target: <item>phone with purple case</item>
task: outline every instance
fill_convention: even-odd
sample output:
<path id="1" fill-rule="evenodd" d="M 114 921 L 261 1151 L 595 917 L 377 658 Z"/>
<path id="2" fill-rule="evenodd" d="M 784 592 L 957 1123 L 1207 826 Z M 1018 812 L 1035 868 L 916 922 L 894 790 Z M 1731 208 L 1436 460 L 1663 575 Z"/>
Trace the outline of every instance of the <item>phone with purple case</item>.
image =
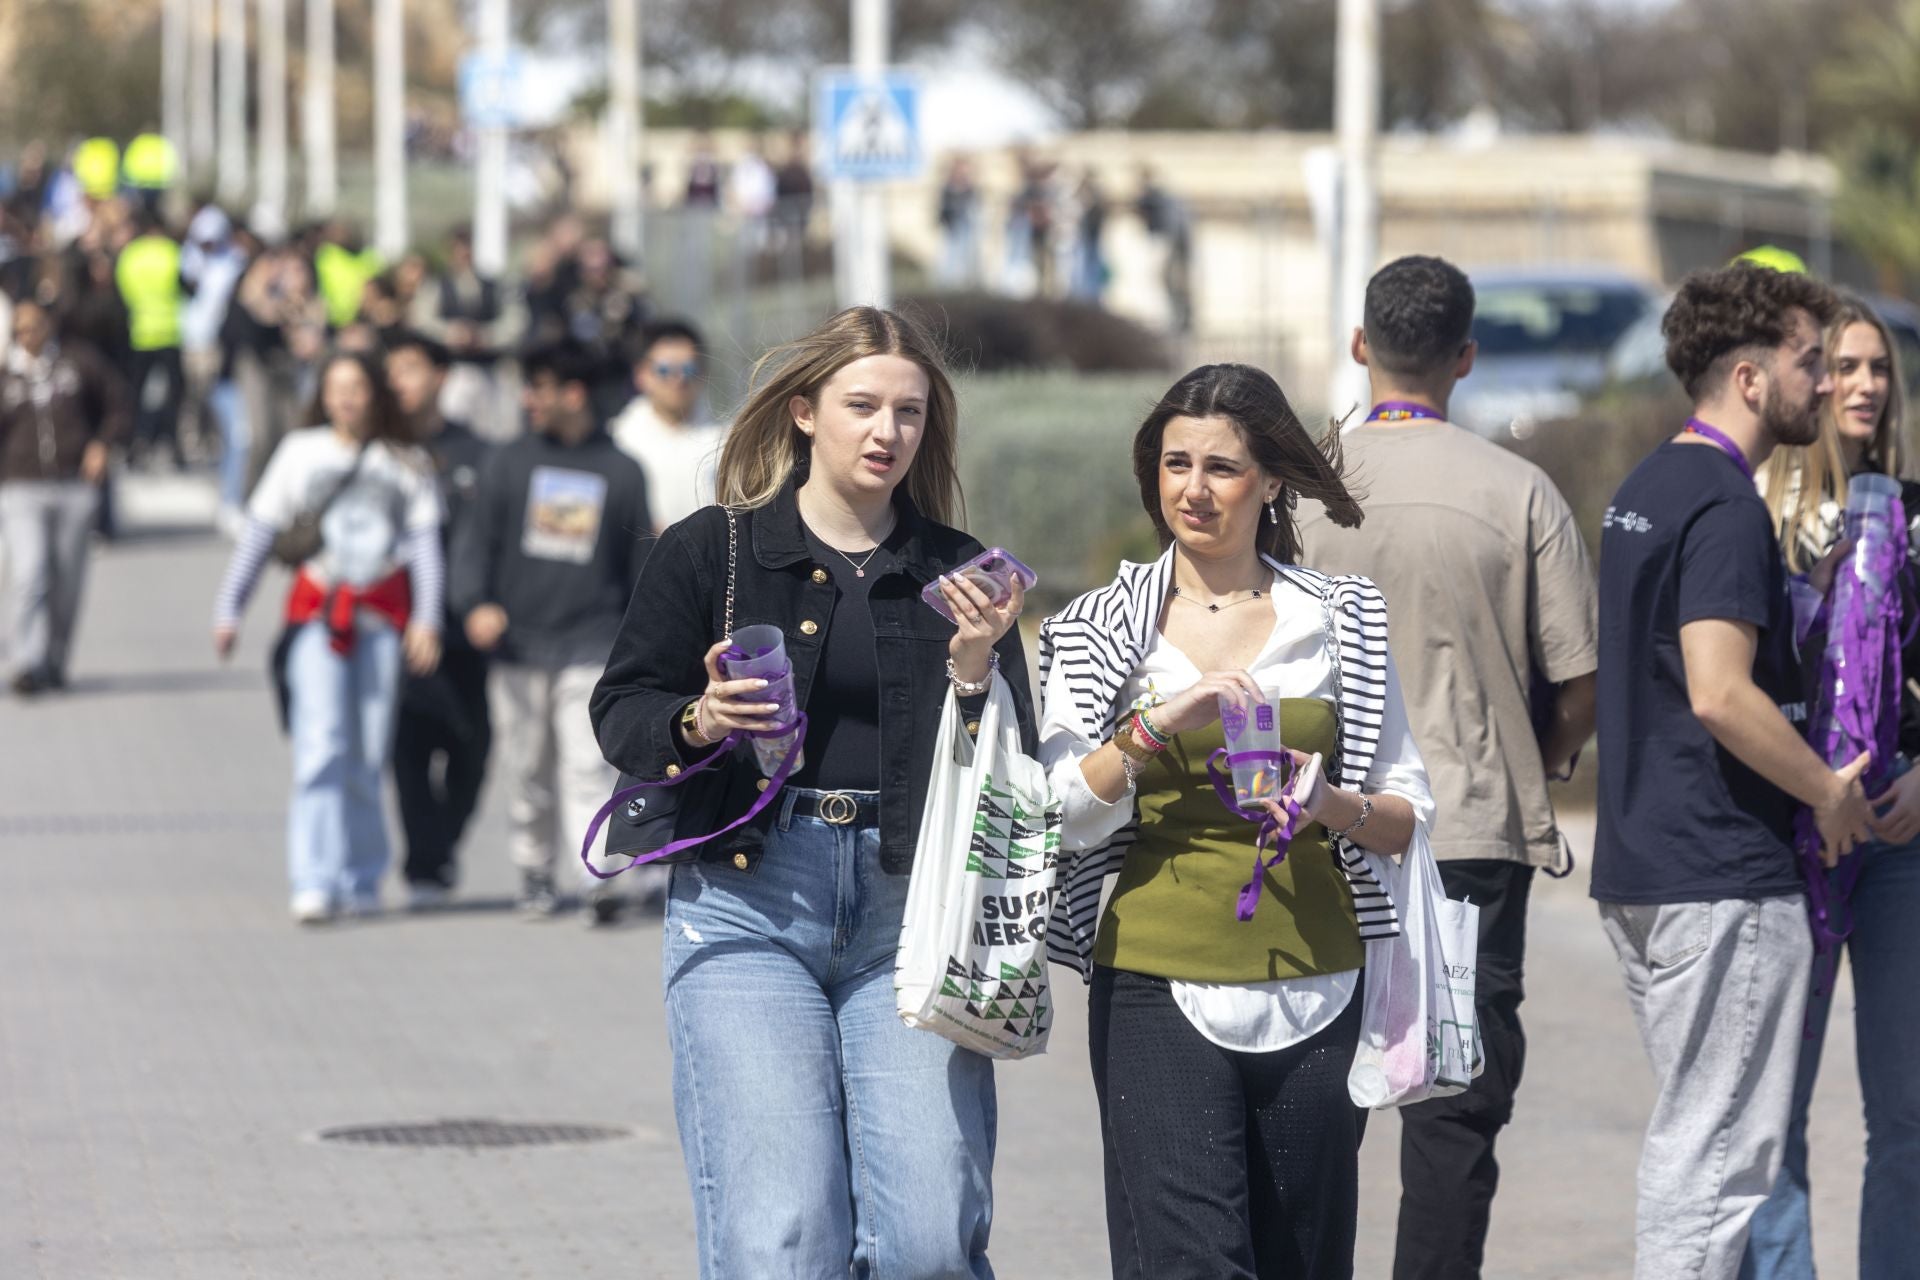
<path id="1" fill-rule="evenodd" d="M 1017 578 L 1026 590 L 1031 590 L 1037 583 L 1037 574 L 1003 548 L 992 547 L 952 570 L 950 576 L 966 577 L 987 594 L 995 605 L 1004 604 L 1011 595 L 1013 581 Z M 937 580 L 923 588 L 921 596 L 924 602 L 950 621 L 956 621 Z"/>

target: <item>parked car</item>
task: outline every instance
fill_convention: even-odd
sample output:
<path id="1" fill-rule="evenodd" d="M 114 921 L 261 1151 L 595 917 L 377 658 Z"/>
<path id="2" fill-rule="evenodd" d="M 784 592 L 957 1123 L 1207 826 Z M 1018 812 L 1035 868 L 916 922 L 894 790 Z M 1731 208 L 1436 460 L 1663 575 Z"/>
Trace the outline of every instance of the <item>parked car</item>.
<path id="1" fill-rule="evenodd" d="M 1608 381 L 1608 358 L 1624 333 L 1654 310 L 1659 295 L 1652 286 L 1619 272 L 1601 268 L 1513 269 L 1474 273 L 1476 309 L 1472 332 L 1479 349 L 1474 371 L 1456 389 L 1449 413 L 1455 422 L 1490 438 L 1525 438 L 1542 421 L 1570 416 Z"/>

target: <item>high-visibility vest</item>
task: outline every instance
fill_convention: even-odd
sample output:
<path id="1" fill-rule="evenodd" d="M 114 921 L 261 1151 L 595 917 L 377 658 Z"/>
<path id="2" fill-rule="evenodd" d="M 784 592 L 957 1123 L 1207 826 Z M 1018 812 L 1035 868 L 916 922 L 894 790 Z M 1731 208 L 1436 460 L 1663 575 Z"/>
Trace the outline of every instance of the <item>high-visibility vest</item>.
<path id="1" fill-rule="evenodd" d="M 105 137 L 94 137 L 85 140 L 76 147 L 72 160 L 72 170 L 84 193 L 96 199 L 105 199 L 114 195 L 118 185 L 120 165 L 120 149 L 113 139 Z"/>
<path id="2" fill-rule="evenodd" d="M 122 250 L 115 267 L 116 284 L 129 313 L 130 342 L 135 351 L 161 350 L 180 346 L 183 296 L 180 280 L 181 248 L 176 242 L 156 232 L 136 238 Z"/>
<path id="3" fill-rule="evenodd" d="M 384 269 L 384 261 L 376 250 L 368 248 L 355 253 L 329 241 L 320 245 L 315 256 L 315 270 L 319 288 L 326 305 L 330 324 L 336 329 L 348 326 L 358 317 L 365 286 Z"/>
<path id="4" fill-rule="evenodd" d="M 163 135 L 149 132 L 138 135 L 128 144 L 122 160 L 122 168 L 128 184 L 134 188 L 146 190 L 166 190 L 173 185 L 176 173 L 176 154 L 172 143 Z"/>

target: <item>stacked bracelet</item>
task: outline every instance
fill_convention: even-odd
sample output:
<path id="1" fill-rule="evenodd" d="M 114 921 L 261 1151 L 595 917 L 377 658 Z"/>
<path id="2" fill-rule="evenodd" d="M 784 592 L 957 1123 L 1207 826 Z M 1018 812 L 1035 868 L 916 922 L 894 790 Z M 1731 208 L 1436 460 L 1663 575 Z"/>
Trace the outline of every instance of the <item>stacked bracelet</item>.
<path id="1" fill-rule="evenodd" d="M 979 682 L 962 681 L 958 676 L 951 656 L 946 661 L 946 674 L 956 694 L 962 697 L 972 697 L 985 694 L 990 687 L 993 677 L 999 666 L 999 655 L 997 651 L 990 654 L 988 675 Z"/>
<path id="2" fill-rule="evenodd" d="M 1152 723 L 1145 708 L 1136 711 L 1132 718 L 1132 725 L 1137 736 L 1153 751 L 1164 751 L 1170 746 L 1171 737 L 1162 733 Z"/>

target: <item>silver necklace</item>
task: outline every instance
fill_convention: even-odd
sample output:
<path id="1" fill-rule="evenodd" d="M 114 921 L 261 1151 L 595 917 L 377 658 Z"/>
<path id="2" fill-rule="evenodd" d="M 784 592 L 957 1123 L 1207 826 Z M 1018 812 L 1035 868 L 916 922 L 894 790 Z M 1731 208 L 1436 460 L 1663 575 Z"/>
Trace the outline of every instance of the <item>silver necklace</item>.
<path id="1" fill-rule="evenodd" d="M 874 548 L 870 548 L 863 559 L 857 561 L 849 554 L 838 548 L 831 548 L 854 568 L 857 577 L 864 578 L 865 574 L 865 566 L 870 563 L 881 548 L 878 543 Z"/>
<path id="2" fill-rule="evenodd" d="M 1227 608 L 1262 598 L 1264 592 L 1254 588 L 1245 598 L 1222 603 L 1217 600 L 1211 603 L 1202 601 L 1195 597 L 1184 594 L 1181 588 L 1175 585 L 1170 587 L 1171 594 L 1175 597 L 1204 607 L 1211 613 L 1218 613 Z"/>

